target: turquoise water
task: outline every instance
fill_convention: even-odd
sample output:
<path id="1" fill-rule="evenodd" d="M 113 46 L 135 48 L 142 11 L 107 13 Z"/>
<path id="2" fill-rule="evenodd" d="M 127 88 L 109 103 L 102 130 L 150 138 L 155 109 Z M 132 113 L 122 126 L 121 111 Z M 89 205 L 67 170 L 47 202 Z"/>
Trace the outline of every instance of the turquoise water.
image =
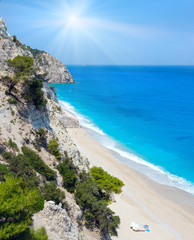
<path id="1" fill-rule="evenodd" d="M 57 90 L 57 95 L 63 106 L 70 111 L 74 112 L 79 118 L 82 125 L 89 129 L 90 133 L 100 141 L 105 146 L 114 151 L 115 155 L 121 160 L 159 182 L 175 186 L 194 194 L 194 104 L 194 67 L 141 67 L 89 66 L 84 67 L 80 66 L 67 66 L 76 82 L 75 84 L 53 84 Z"/>

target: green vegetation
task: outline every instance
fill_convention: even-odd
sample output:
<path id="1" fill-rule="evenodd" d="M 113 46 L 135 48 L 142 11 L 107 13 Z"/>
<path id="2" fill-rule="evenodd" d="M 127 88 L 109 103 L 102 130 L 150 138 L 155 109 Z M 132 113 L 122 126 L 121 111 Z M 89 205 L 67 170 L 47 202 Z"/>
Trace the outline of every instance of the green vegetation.
<path id="1" fill-rule="evenodd" d="M 63 178 L 63 185 L 67 190 L 68 191 L 72 193 L 75 191 L 78 180 L 76 176 L 77 170 L 77 168 L 73 165 L 72 161 L 68 158 L 65 158 L 57 167 L 59 171 Z"/>
<path id="2" fill-rule="evenodd" d="M 47 237 L 46 231 L 44 227 L 39 228 L 41 229 L 35 230 L 31 227 L 28 227 L 25 231 L 18 236 L 19 237 L 14 238 L 14 240 L 48 240 L 48 235 Z"/>
<path id="3" fill-rule="evenodd" d="M 115 216 L 113 211 L 108 208 L 101 195 L 101 193 L 100 189 L 98 185 L 92 178 L 88 178 L 88 179 L 77 185 L 75 196 L 76 201 L 80 206 L 84 212 L 85 221 L 89 228 L 92 228 L 96 226 L 100 229 L 102 235 L 106 235 L 109 234 L 113 236 L 117 236 L 117 232 L 116 229 L 120 223 L 120 218 L 117 216 Z"/>
<path id="4" fill-rule="evenodd" d="M 54 155 L 57 159 L 60 159 L 62 155 L 59 150 L 58 147 L 59 145 L 56 139 L 54 138 L 53 138 L 49 141 L 48 145 L 48 149 L 50 153 Z"/>
<path id="5" fill-rule="evenodd" d="M 9 104 L 17 104 L 17 100 L 13 98 L 9 98 L 8 101 Z"/>
<path id="6" fill-rule="evenodd" d="M 36 175 L 34 170 L 46 177 L 47 181 L 52 181 L 56 179 L 56 173 L 46 165 L 40 156 L 32 150 L 27 147 L 22 147 L 23 156 L 22 154 L 17 155 L 17 157 L 14 153 L 8 152 L 6 152 L 2 153 L 2 156 L 9 164 L 8 168 L 10 172 L 16 176 L 21 177 L 26 181 L 31 181 L 38 185 L 39 181 Z"/>
<path id="7" fill-rule="evenodd" d="M 91 176 L 98 185 L 100 189 L 103 193 L 106 202 L 107 201 L 111 201 L 110 196 L 111 192 L 118 194 L 122 192 L 121 188 L 125 185 L 124 184 L 121 180 L 117 178 L 112 176 L 105 171 L 100 167 L 92 167 L 90 170 L 90 174 Z"/>
<path id="8" fill-rule="evenodd" d="M 8 146 L 12 148 L 14 150 L 18 151 L 19 150 L 16 143 L 13 141 L 11 140 L 13 139 L 9 139 L 8 144 Z"/>
<path id="9" fill-rule="evenodd" d="M 33 186 L 38 186 L 39 182 L 39 180 L 35 173 L 34 169 L 33 168 L 30 164 L 28 160 L 21 154 L 17 155 L 17 157 L 14 153 L 8 152 L 4 152 L 3 154 L 2 152 L 2 157 L 9 163 L 8 167 L 10 174 L 11 174 L 18 177 L 22 177 L 23 180 L 29 185 L 35 187 Z"/>
<path id="10" fill-rule="evenodd" d="M 4 181 L 5 180 L 4 177 L 5 175 L 9 175 L 9 171 L 6 165 L 0 163 L 0 181 Z"/>
<path id="11" fill-rule="evenodd" d="M 32 167 L 39 173 L 45 176 L 48 181 L 51 181 L 56 179 L 56 173 L 46 165 L 40 156 L 32 150 L 27 147 L 22 147 L 22 151 L 24 155 L 24 156 L 29 162 Z"/>
<path id="12" fill-rule="evenodd" d="M 62 203 L 65 197 L 64 191 L 63 193 L 59 188 L 57 188 L 54 182 L 48 182 L 50 183 L 46 183 L 42 191 L 43 192 L 43 196 L 45 200 L 49 201 L 51 200 L 55 202 L 57 204 Z"/>
<path id="13" fill-rule="evenodd" d="M 12 60 L 8 60 L 7 62 L 8 66 L 12 68 L 14 71 L 16 77 L 23 77 L 30 76 L 32 73 L 32 67 L 34 63 L 34 62 L 33 58 L 25 56 L 19 56 L 19 55 Z"/>
<path id="14" fill-rule="evenodd" d="M 14 75 L 13 77 L 5 76 L 1 79 L 8 85 L 8 92 L 11 93 L 15 86 L 23 79 L 23 80 L 30 76 L 32 72 L 31 69 L 34 63 L 33 58 L 25 56 L 19 56 L 19 55 L 12 60 L 11 59 L 7 61 L 8 66 L 14 71 Z"/>
<path id="15" fill-rule="evenodd" d="M 47 133 L 45 129 L 43 128 L 39 128 L 36 132 L 36 143 L 40 145 L 46 145 L 46 135 Z"/>
<path id="16" fill-rule="evenodd" d="M 18 40 L 16 39 L 18 38 L 14 35 L 11 37 L 13 38 L 13 42 L 15 42 L 17 46 L 22 46 L 22 43 Z"/>
<path id="17" fill-rule="evenodd" d="M 41 88 L 43 87 L 42 80 L 42 79 L 35 77 L 33 79 L 27 82 L 27 83 L 29 87 L 25 95 L 25 99 L 29 101 L 33 101 L 33 102 L 37 109 L 39 109 L 43 106 L 45 106 L 47 102 L 45 98 L 44 100 L 44 93 Z"/>
<path id="18" fill-rule="evenodd" d="M 117 235 L 116 229 L 120 223 L 120 218 L 114 214 L 114 213 L 111 209 L 107 207 L 111 200 L 110 196 L 112 192 L 119 193 L 121 192 L 121 189 L 124 184 L 118 179 L 113 177 L 106 172 L 101 168 L 95 167 L 91 169 L 89 174 L 84 171 L 80 172 L 77 178 L 78 171 L 70 158 L 66 157 L 57 167 L 60 173 L 63 177 L 63 186 L 70 192 L 75 192 L 75 198 L 77 203 L 79 204 L 83 211 L 86 225 L 90 228 L 98 227 L 104 236 L 108 234 L 115 236 Z"/>
<path id="19" fill-rule="evenodd" d="M 26 230 L 28 226 L 32 221 L 32 215 L 39 211 L 43 208 L 44 204 L 43 200 L 38 190 L 34 188 L 28 188 L 25 182 L 20 178 L 15 177 L 11 176 L 5 176 L 5 182 L 0 182 L 0 197 L 1 195 L 0 202 L 0 240 L 10 239 L 17 235 Z"/>
<path id="20" fill-rule="evenodd" d="M 36 49 L 32 49 L 30 46 L 26 46 L 24 45 L 32 54 L 34 58 L 38 57 L 36 56 L 40 54 L 47 53 L 45 51 Z"/>
<path id="21" fill-rule="evenodd" d="M 19 56 L 15 57 L 12 61 L 11 59 L 7 61 L 8 66 L 14 71 L 14 75 L 13 77 L 5 76 L 0 79 L 8 86 L 8 90 L 6 90 L 5 94 L 8 95 L 13 95 L 11 96 L 15 98 L 17 97 L 12 94 L 12 92 L 17 93 L 17 89 L 14 87 L 22 80 L 24 80 L 27 87 L 28 88 L 24 88 L 25 92 L 24 97 L 27 101 L 32 101 L 36 107 L 38 109 L 39 109 L 43 106 L 45 106 L 47 101 L 44 97 L 44 93 L 41 88 L 43 87 L 43 75 L 36 75 L 35 72 L 37 69 L 33 67 L 34 62 L 33 58 L 25 56 Z M 11 98 L 7 101 L 11 104 L 15 104 L 17 103 L 16 99 Z M 33 75 L 34 73 L 34 77 L 29 78 Z"/>
<path id="22" fill-rule="evenodd" d="M 14 35 L 12 36 L 13 38 L 13 40 L 16 44 L 17 39 L 18 38 Z"/>

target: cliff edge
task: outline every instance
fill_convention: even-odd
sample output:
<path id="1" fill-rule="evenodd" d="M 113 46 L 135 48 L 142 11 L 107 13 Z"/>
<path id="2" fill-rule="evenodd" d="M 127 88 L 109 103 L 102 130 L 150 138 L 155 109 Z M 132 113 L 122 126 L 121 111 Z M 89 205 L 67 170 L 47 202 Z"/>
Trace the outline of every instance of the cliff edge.
<path id="1" fill-rule="evenodd" d="M 41 51 L 22 44 L 19 40 L 17 40 L 16 36 L 11 36 L 7 31 L 7 29 L 4 21 L 3 18 L 0 18 L 0 57 L 1 55 L 0 62 L 0 76 L 11 75 L 11 73 L 9 67 L 4 64 L 8 61 L 6 60 L 12 59 L 18 55 L 22 56 L 26 56 L 33 57 L 34 59 L 35 66 L 40 68 L 40 72 L 43 73 L 47 73 L 46 77 L 45 75 L 45 80 L 46 80 L 50 83 L 73 83 L 74 81 L 69 71 L 68 71 L 66 66 L 57 59 L 51 55 L 44 51 Z"/>

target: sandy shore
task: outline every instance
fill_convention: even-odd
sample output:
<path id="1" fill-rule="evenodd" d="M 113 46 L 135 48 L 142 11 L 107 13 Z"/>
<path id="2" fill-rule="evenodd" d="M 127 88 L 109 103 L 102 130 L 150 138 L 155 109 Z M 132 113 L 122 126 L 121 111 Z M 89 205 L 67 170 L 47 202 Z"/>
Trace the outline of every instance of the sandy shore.
<path id="1" fill-rule="evenodd" d="M 77 146 L 82 154 L 88 158 L 91 166 L 102 166 L 106 171 L 122 180 L 125 184 L 123 191 L 120 195 L 115 196 L 116 203 L 111 204 L 111 208 L 116 214 L 120 216 L 121 222 L 120 227 L 118 230 L 118 237 L 114 237 L 111 239 L 128 240 L 140 240 L 138 239 L 147 240 L 166 240 L 179 239 L 190 240 L 194 239 L 194 197 L 187 193 L 178 189 L 156 183 L 117 160 L 110 151 L 98 143 L 94 138 L 89 135 L 85 129 L 79 128 L 69 128 L 67 130 L 72 139 Z M 130 224 L 134 221 L 140 224 L 148 224 L 150 228 L 150 232 L 133 232 L 130 228 Z"/>

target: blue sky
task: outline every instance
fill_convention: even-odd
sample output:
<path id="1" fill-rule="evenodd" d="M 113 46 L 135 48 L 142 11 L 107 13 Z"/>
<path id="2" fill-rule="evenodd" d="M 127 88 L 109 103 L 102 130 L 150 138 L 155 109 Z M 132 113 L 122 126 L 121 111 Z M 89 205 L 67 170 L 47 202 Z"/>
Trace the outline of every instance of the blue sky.
<path id="1" fill-rule="evenodd" d="M 99 65 L 103 64 L 110 65 L 114 64 L 125 65 L 194 65 L 194 13 L 193 15 L 194 4 L 194 0 L 97 0 L 12 0 L 0 0 L 0 16 L 4 18 L 10 35 L 16 35 L 21 42 L 32 47 L 47 51 L 57 57 L 65 64 L 86 64 Z"/>

